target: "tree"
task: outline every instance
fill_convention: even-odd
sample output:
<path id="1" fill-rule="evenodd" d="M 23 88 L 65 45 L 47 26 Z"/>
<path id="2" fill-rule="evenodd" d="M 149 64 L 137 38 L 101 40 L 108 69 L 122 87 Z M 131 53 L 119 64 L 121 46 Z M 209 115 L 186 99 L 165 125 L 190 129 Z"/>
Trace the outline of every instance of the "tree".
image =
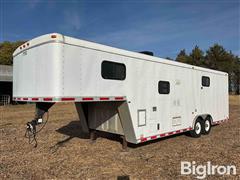
<path id="1" fill-rule="evenodd" d="M 235 56 L 234 60 L 234 64 L 233 73 L 235 77 L 233 81 L 234 81 L 234 86 L 236 90 L 236 94 L 240 94 L 240 58 L 237 56 Z"/>
<path id="2" fill-rule="evenodd" d="M 216 70 L 220 70 L 223 68 L 220 68 L 222 63 L 222 66 L 226 60 L 229 59 L 229 53 L 221 46 L 217 44 L 215 44 L 207 50 L 206 55 L 206 60 L 209 68 L 216 69 Z M 225 66 L 223 69 L 226 68 Z"/>
<path id="3" fill-rule="evenodd" d="M 192 61 L 190 57 L 186 54 L 185 49 L 184 49 L 180 51 L 176 58 L 176 61 L 184 63 L 192 64 Z"/>
<path id="4" fill-rule="evenodd" d="M 237 90 L 237 85 L 238 87 L 237 80 L 238 79 L 237 75 L 239 67 L 235 56 L 230 52 L 226 51 L 223 47 L 223 46 L 216 44 L 215 44 L 207 50 L 206 55 L 206 59 L 208 63 L 208 66 L 209 68 L 221 71 L 227 72 L 229 76 L 229 91 L 232 92 L 236 92 Z"/>
<path id="5" fill-rule="evenodd" d="M 12 55 L 15 50 L 18 47 L 24 43 L 26 42 L 24 41 L 10 42 L 6 41 L 1 43 L 0 44 L 0 64 L 5 65 L 12 65 L 13 63 L 12 58 L 13 60 Z"/>
<path id="6" fill-rule="evenodd" d="M 190 57 L 193 65 L 205 67 L 206 66 L 204 58 L 204 52 L 196 45 L 190 54 Z"/>

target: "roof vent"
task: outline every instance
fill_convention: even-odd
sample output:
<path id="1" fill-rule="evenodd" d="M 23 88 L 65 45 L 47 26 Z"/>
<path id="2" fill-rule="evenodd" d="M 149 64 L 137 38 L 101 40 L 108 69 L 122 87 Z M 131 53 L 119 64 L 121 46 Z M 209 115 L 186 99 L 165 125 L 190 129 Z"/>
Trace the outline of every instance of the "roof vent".
<path id="1" fill-rule="evenodd" d="M 150 51 L 140 51 L 142 52 L 138 52 L 140 53 L 152 56 L 154 56 L 154 53 Z"/>

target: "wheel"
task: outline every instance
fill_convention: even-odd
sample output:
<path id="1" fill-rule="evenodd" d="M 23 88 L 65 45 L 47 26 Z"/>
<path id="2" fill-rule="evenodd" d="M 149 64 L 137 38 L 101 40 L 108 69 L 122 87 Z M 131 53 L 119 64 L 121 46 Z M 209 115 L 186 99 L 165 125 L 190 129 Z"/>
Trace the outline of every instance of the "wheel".
<path id="1" fill-rule="evenodd" d="M 197 138 L 201 136 L 202 128 L 201 120 L 202 119 L 198 118 L 195 123 L 194 125 L 194 129 L 190 131 L 190 135 L 193 137 Z"/>
<path id="2" fill-rule="evenodd" d="M 202 125 L 202 134 L 206 135 L 210 133 L 211 129 L 211 118 L 209 117 L 207 117 L 204 121 Z"/>

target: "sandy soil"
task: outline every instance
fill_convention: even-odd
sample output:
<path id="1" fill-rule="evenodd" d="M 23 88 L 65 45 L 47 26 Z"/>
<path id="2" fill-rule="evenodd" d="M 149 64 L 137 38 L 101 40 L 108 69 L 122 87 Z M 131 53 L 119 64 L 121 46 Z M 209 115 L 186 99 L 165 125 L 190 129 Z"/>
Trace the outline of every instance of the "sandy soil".
<path id="1" fill-rule="evenodd" d="M 28 139 L 24 138 L 25 128 L 26 122 L 32 119 L 34 112 L 34 105 L 0 106 L 0 130 L 1 134 L 0 149 L 0 179 L 8 178 L 13 179 L 96 179 L 127 179 L 126 177 L 133 179 L 191 179 L 195 176 L 184 176 L 180 175 L 180 161 L 196 161 L 196 164 L 205 164 L 210 160 L 212 164 L 219 165 L 237 165 L 237 176 L 209 176 L 208 179 L 240 179 L 240 96 L 230 96 L 230 118 L 229 122 L 213 127 L 210 134 L 197 139 L 190 137 L 185 134 L 178 135 L 144 144 L 139 146 L 129 147 L 127 152 L 122 150 L 119 138 L 110 136 L 104 137 L 99 137 L 94 144 L 90 143 L 87 135 L 81 133 L 78 117 L 73 103 L 61 103 L 54 105 L 50 111 L 49 121 L 45 128 L 41 131 L 38 137 L 38 147 L 36 148 L 28 144 Z"/>

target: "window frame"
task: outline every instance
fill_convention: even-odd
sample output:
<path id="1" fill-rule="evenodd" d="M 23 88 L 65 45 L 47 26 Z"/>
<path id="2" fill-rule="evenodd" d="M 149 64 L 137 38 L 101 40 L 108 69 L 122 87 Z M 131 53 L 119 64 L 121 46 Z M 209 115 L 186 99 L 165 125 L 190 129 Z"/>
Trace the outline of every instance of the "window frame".
<path id="1" fill-rule="evenodd" d="M 170 94 L 170 83 L 171 82 L 167 81 L 160 80 L 158 83 L 158 93 L 161 94 Z M 162 93 L 160 90 L 160 83 L 167 83 L 168 85 L 168 92 L 166 93 Z"/>
<path id="2" fill-rule="evenodd" d="M 203 87 L 210 87 L 210 83 L 211 85 L 210 81 L 210 77 L 208 76 L 202 76 L 201 81 L 202 79 L 201 84 Z M 204 81 L 205 78 L 209 80 L 208 81 L 207 80 L 208 84 L 204 83 L 207 81 Z"/>
<path id="3" fill-rule="evenodd" d="M 117 80 L 124 81 L 126 78 L 126 65 L 123 63 L 116 62 L 112 61 L 104 60 L 103 62 L 102 60 L 101 67 L 101 75 L 103 79 L 110 80 Z M 112 78 L 111 76 L 111 78 L 104 76 L 103 69 L 103 64 L 105 63 L 109 63 L 110 64 L 111 63 L 116 65 L 120 65 L 124 67 L 124 78 L 121 79 L 117 78 Z"/>

